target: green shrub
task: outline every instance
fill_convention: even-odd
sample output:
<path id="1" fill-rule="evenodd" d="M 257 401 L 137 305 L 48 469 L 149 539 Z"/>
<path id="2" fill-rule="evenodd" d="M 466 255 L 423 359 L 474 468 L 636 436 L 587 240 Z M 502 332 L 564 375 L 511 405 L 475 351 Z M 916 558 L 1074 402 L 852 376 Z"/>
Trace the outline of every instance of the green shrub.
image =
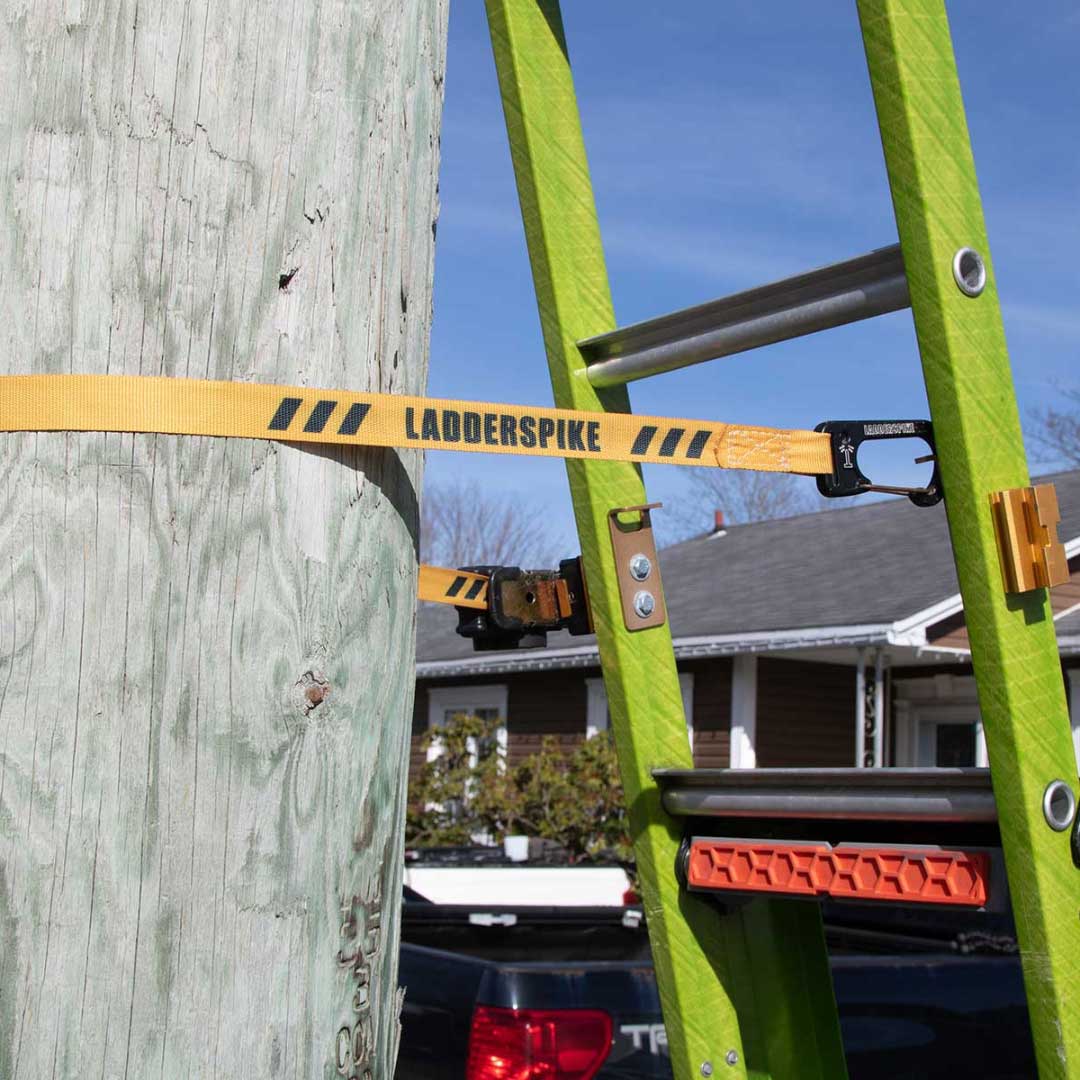
<path id="1" fill-rule="evenodd" d="M 630 864 L 632 856 L 627 819 L 613 740 L 609 732 L 601 733 L 567 751 L 552 737 L 545 737 L 539 750 L 511 769 L 505 761 L 494 734 L 499 723 L 459 714 L 445 725 L 426 734 L 423 747 L 439 746 L 440 754 L 426 763 L 410 791 L 406 842 L 411 846 L 465 845 L 482 838 L 497 844 L 507 835 L 522 834 L 557 842 L 575 863 L 603 858 Z"/>

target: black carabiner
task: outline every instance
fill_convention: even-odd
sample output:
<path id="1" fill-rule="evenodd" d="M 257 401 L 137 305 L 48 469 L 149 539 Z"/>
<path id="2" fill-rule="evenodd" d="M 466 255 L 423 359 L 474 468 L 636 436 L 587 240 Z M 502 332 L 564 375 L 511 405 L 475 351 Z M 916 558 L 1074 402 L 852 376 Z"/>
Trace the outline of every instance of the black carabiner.
<path id="1" fill-rule="evenodd" d="M 932 424 L 926 420 L 844 420 L 822 422 L 814 431 L 830 434 L 833 469 L 832 475 L 817 475 L 818 491 L 826 498 L 848 497 L 867 492 L 880 492 L 907 496 L 914 505 L 925 507 L 936 505 L 943 497 Z M 903 438 L 920 438 L 930 447 L 930 454 L 915 459 L 918 464 L 929 460 L 935 462 L 928 486 L 916 488 L 874 484 L 858 467 L 858 450 L 862 442 Z"/>

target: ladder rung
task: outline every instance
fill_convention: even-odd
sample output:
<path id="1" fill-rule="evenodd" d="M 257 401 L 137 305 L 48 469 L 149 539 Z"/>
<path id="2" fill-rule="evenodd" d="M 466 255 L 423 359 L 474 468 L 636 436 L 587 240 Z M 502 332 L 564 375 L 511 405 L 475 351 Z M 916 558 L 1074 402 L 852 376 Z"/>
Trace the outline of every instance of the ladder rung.
<path id="1" fill-rule="evenodd" d="M 673 816 L 808 819 L 839 819 L 869 821 L 928 821 L 970 823 L 994 823 L 998 818 L 988 769 L 964 768 L 912 769 L 849 769 L 732 769 L 656 770 L 653 775 L 661 788 L 664 808 Z"/>
<path id="2" fill-rule="evenodd" d="M 909 307 L 910 299 L 899 244 L 835 264 L 580 341 L 578 346 L 587 361 L 589 381 L 597 388 L 616 385 Z"/>

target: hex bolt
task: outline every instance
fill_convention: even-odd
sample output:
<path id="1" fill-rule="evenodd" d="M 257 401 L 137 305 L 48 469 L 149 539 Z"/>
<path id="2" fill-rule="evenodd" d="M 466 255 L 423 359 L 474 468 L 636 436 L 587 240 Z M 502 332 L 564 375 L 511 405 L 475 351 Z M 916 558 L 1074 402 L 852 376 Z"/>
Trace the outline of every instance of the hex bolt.
<path id="1" fill-rule="evenodd" d="M 629 562 L 629 571 L 634 580 L 641 582 L 648 578 L 652 569 L 650 559 L 643 553 L 636 553 L 631 558 Z"/>
<path id="2" fill-rule="evenodd" d="M 713 1072 L 713 1067 L 711 1061 L 705 1060 L 700 1067 L 700 1072 L 702 1076 L 707 1078 L 711 1076 Z"/>
<path id="3" fill-rule="evenodd" d="M 986 267 L 982 256 L 976 251 L 969 247 L 962 247 L 955 253 L 952 264 L 953 275 L 957 285 L 964 294 L 970 297 L 977 297 L 983 292 L 986 282 Z"/>
<path id="4" fill-rule="evenodd" d="M 655 608 L 655 599 L 652 593 L 644 590 L 636 592 L 633 599 L 634 609 L 637 615 L 643 619 L 648 618 L 653 612 Z"/>
<path id="5" fill-rule="evenodd" d="M 739 1056 L 736 1050 L 730 1049 L 725 1056 L 726 1063 L 730 1066 L 734 1066 L 738 1064 Z"/>
<path id="6" fill-rule="evenodd" d="M 1076 810 L 1076 799 L 1072 790 L 1063 780 L 1052 780 L 1045 789 L 1042 803 L 1044 816 L 1048 825 L 1055 831 L 1062 832 L 1069 828 L 1073 820 Z"/>

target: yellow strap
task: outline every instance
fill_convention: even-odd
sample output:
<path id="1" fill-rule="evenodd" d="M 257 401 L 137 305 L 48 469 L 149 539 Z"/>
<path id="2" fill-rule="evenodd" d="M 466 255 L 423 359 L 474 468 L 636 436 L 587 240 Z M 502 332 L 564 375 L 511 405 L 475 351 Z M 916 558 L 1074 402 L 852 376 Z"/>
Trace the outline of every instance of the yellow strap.
<path id="1" fill-rule="evenodd" d="M 833 472 L 828 434 L 618 413 L 605 413 L 248 383 L 146 376 L 0 375 L 0 431 L 110 431 L 275 439 L 288 441 L 399 447 L 723 467 L 813 475 Z"/>
<path id="2" fill-rule="evenodd" d="M 443 568 L 423 564 L 419 566 L 418 595 L 420 600 L 483 610 L 487 608 L 489 580 L 487 576 L 466 571 Z"/>

